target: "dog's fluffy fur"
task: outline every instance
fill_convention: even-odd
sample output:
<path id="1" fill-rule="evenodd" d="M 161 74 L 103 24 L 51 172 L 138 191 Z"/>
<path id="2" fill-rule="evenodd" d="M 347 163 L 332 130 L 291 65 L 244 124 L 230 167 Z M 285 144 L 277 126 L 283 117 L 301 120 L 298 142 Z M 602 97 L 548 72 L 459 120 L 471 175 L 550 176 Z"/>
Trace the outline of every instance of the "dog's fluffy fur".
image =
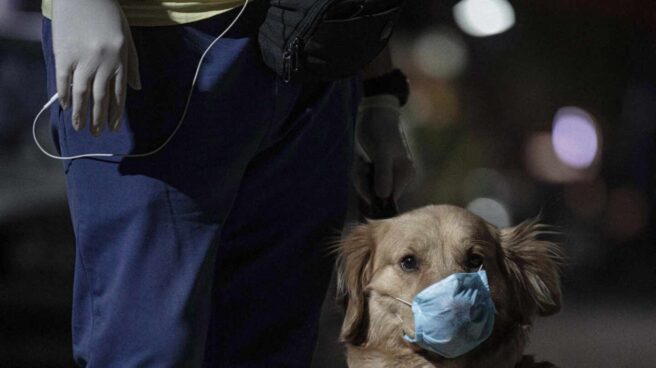
<path id="1" fill-rule="evenodd" d="M 561 258 L 559 248 L 553 243 L 538 239 L 539 235 L 547 231 L 537 220 L 530 220 L 512 228 L 498 229 L 462 208 L 445 205 L 432 205 L 415 210 L 391 219 L 368 221 L 353 228 L 339 247 L 338 267 L 339 271 L 338 286 L 347 308 L 340 337 L 347 347 L 347 359 L 350 368 L 421 367 L 458 368 L 474 367 L 507 368 L 554 367 L 549 363 L 535 363 L 531 357 L 523 355 L 533 316 L 546 316 L 559 312 L 561 295 L 558 262 Z M 461 357 L 449 359 L 433 354 L 408 343 L 402 338 L 403 334 L 414 335 L 414 323 L 411 308 L 398 302 L 392 296 L 411 301 L 421 290 L 455 272 L 476 272 L 472 267 L 471 257 L 482 257 L 484 268 L 488 275 L 492 297 L 497 311 L 493 333 L 485 342 Z M 408 255 L 416 256 L 419 265 L 417 270 L 408 273 L 400 267 L 401 260 Z"/>

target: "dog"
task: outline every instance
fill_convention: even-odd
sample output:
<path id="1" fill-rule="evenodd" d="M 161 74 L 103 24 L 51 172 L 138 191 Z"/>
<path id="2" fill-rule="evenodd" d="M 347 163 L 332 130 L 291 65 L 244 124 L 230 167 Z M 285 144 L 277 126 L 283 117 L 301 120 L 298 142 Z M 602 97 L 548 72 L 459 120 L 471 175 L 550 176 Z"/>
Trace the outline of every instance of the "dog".
<path id="1" fill-rule="evenodd" d="M 515 227 L 499 229 L 464 209 L 449 205 L 429 205 L 389 219 L 367 221 L 354 227 L 338 245 L 338 289 L 346 308 L 340 339 L 346 346 L 348 367 L 353 368 L 410 368 L 425 367 L 448 368 L 544 368 L 556 366 L 547 362 L 535 363 L 532 357 L 523 354 L 533 318 L 537 315 L 548 316 L 557 313 L 561 306 L 561 294 L 559 270 L 563 251 L 555 244 L 538 238 L 550 230 L 537 219 L 528 220 Z M 403 340 L 404 334 L 414 336 L 414 321 L 412 309 L 397 301 L 396 297 L 412 301 L 415 295 L 428 286 L 456 272 L 475 272 L 482 267 L 487 272 L 490 294 L 496 310 L 492 332 L 489 338 L 472 350 L 456 358 L 446 358 Z M 408 264 L 417 266 L 409 270 Z"/>

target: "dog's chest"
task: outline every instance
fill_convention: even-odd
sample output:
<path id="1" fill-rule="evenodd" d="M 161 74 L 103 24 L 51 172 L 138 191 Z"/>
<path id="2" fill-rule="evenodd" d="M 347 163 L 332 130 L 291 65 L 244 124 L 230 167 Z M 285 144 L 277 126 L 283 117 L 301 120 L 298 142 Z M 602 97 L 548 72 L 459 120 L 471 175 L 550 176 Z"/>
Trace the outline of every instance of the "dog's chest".
<path id="1" fill-rule="evenodd" d="M 353 348 L 348 350 L 348 362 L 349 368 L 466 368 L 460 362 L 454 361 L 447 361 L 439 363 L 432 362 L 417 354 L 393 354 L 376 350 Z"/>

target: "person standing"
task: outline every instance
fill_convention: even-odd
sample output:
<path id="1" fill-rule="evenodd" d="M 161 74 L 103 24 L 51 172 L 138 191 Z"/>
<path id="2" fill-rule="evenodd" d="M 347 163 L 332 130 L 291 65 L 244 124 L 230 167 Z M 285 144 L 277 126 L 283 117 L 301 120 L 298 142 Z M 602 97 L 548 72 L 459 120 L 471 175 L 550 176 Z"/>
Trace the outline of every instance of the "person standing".
<path id="1" fill-rule="evenodd" d="M 170 142 L 157 154 L 141 158 L 82 158 L 64 161 L 68 198 L 76 240 L 72 326 L 74 362 L 83 367 L 301 367 L 310 366 L 321 305 L 333 265 L 326 243 L 338 236 L 346 214 L 350 182 L 354 179 L 363 196 L 398 197 L 414 170 L 398 124 L 400 99 L 379 86 L 363 100 L 363 79 L 386 80 L 392 67 L 386 51 L 359 75 L 330 82 L 286 83 L 263 63 L 257 44 L 257 33 L 268 5 L 266 0 L 252 0 L 231 30 L 210 50 L 202 66 L 184 123 Z M 164 142 L 179 122 L 200 55 L 236 16 L 243 0 L 43 0 L 43 42 L 49 95 L 59 94 L 59 104 L 51 106 L 51 126 L 56 146 L 62 156 L 94 152 L 148 152 Z M 351 174 L 356 132 L 364 153 L 373 164 L 375 176 L 372 192 L 361 176 Z"/>

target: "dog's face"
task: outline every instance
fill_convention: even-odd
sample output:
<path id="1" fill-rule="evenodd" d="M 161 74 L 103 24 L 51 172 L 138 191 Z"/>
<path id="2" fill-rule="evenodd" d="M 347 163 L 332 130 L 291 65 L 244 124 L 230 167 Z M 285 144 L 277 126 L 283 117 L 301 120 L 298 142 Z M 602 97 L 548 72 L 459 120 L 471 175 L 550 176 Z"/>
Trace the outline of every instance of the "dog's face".
<path id="1" fill-rule="evenodd" d="M 556 250 L 553 244 L 535 239 L 542 226 L 534 222 L 528 222 L 511 229 L 497 229 L 466 210 L 452 206 L 426 206 L 392 219 L 370 221 L 355 228 L 341 245 L 340 262 L 341 286 L 347 299 L 347 308 L 342 333 L 343 340 L 352 345 L 378 345 L 387 349 L 403 348 L 419 350 L 402 340 L 403 333 L 414 336 L 414 323 L 411 308 L 397 301 L 394 297 L 410 301 L 424 288 L 456 272 L 475 272 L 482 266 L 487 273 L 492 297 L 497 311 L 494 331 L 492 337 L 473 352 L 502 343 L 505 333 L 518 325 L 528 325 L 535 314 L 547 315 L 557 312 L 560 306 L 560 293 L 558 271 L 553 257 Z"/>

